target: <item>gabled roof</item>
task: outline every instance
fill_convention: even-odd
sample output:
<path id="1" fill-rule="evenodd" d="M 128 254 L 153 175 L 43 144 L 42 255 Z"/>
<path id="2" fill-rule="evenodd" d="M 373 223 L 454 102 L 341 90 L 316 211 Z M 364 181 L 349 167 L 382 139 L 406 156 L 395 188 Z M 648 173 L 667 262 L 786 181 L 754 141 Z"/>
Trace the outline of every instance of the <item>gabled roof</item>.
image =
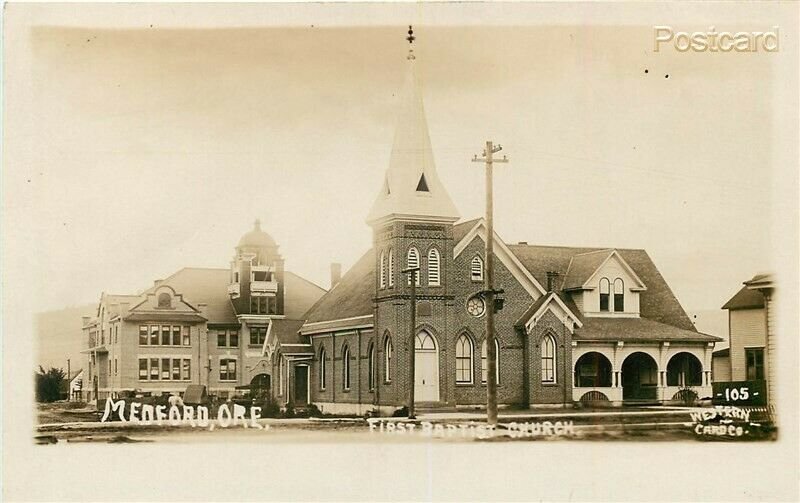
<path id="1" fill-rule="evenodd" d="M 572 340 L 585 341 L 670 341 L 693 342 L 716 342 L 723 341 L 722 338 L 698 332 L 694 330 L 689 330 L 645 318 L 617 318 L 595 317 L 583 317 L 583 326 L 575 330 Z"/>
<path id="2" fill-rule="evenodd" d="M 643 291 L 647 288 L 636 273 L 626 262 L 615 249 L 604 249 L 574 255 L 570 262 L 562 288 L 563 290 L 586 289 L 594 289 L 589 283 L 596 274 L 614 257 L 627 272 L 636 284 L 636 286 L 629 287 L 635 291 Z"/>
<path id="3" fill-rule="evenodd" d="M 604 249 L 578 254 L 573 256 L 568 267 L 563 283 L 562 289 L 567 290 L 582 288 L 586 282 L 613 253 L 612 249 Z"/>
<path id="4" fill-rule="evenodd" d="M 273 319 L 271 322 L 272 325 L 271 332 L 277 339 L 280 344 L 304 344 L 308 343 L 307 338 L 299 334 L 300 329 L 304 323 L 304 320 L 286 319 Z"/>
<path id="5" fill-rule="evenodd" d="M 647 292 L 640 295 L 640 313 L 642 317 L 690 331 L 695 331 L 694 326 L 645 250 L 639 249 L 620 249 L 615 250 L 635 273 L 643 284 L 647 286 Z M 608 250 L 604 248 L 522 245 L 508 245 L 521 262 L 540 283 L 546 284 L 548 271 L 553 271 L 565 275 L 574 256 L 588 252 Z"/>
<path id="6" fill-rule="evenodd" d="M 573 312 L 574 306 L 568 306 L 560 296 L 554 292 L 550 292 L 535 301 L 515 323 L 514 326 L 520 328 L 526 326 L 529 321 L 534 317 L 539 317 L 547 308 L 548 304 L 553 303 L 557 304 L 573 321 L 573 323 L 579 327 L 583 325 L 576 308 Z"/>
<path id="7" fill-rule="evenodd" d="M 744 286 L 729 300 L 723 305 L 721 309 L 734 310 L 745 309 L 764 308 L 764 296 L 760 291 L 752 289 L 747 286 Z"/>
<path id="8" fill-rule="evenodd" d="M 370 249 L 348 270 L 337 284 L 313 305 L 306 315 L 307 323 L 311 323 L 359 317 L 373 314 L 375 289 L 374 277 L 375 257 L 374 249 Z"/>
<path id="9" fill-rule="evenodd" d="M 478 222 L 482 220 L 481 218 L 476 218 L 469 220 L 460 222 L 454 225 L 452 229 L 453 237 L 453 242 L 457 244 L 461 241 Z"/>
<path id="10" fill-rule="evenodd" d="M 494 255 L 498 261 L 504 265 L 526 291 L 535 299 L 547 292 L 539 281 L 531 274 L 499 236 L 495 231 L 494 233 Z M 484 218 L 479 218 L 465 223 L 472 225 L 459 241 L 454 241 L 454 257 L 458 257 L 474 239 L 479 238 L 485 242 L 488 230 Z M 463 229 L 459 229 L 460 235 Z"/>
<path id="11" fill-rule="evenodd" d="M 230 279 L 230 273 L 229 269 L 213 268 L 202 268 L 186 267 L 179 270 L 155 286 L 149 288 L 142 293 L 146 294 L 155 291 L 159 286 L 168 285 L 190 303 L 196 307 L 201 303 L 206 304 L 206 315 L 209 323 L 238 323 L 227 290 Z"/>

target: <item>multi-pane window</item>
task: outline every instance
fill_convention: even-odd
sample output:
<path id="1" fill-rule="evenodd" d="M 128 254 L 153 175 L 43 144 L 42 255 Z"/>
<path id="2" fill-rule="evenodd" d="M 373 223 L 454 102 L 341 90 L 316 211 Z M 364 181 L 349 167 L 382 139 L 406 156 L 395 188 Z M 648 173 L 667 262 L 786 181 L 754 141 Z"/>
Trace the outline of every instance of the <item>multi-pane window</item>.
<path id="1" fill-rule="evenodd" d="M 541 346 L 541 381 L 547 383 L 555 383 L 555 344 L 554 339 L 550 336 L 545 336 L 542 341 Z"/>
<path id="2" fill-rule="evenodd" d="M 481 347 L 481 378 L 483 383 L 487 383 L 488 373 L 488 352 L 487 347 L 486 340 L 484 340 Z M 499 343 L 497 339 L 495 339 L 496 355 L 496 366 L 495 370 L 496 382 L 499 383 L 499 355 L 500 357 Z"/>
<path id="3" fill-rule="evenodd" d="M 217 347 L 226 347 L 235 348 L 239 347 L 239 334 L 238 330 L 229 330 L 221 329 L 217 331 Z"/>
<path id="4" fill-rule="evenodd" d="M 599 301 L 600 303 L 599 308 L 601 312 L 605 312 L 609 311 L 610 282 L 607 278 L 601 278 L 599 285 Z"/>
<path id="5" fill-rule="evenodd" d="M 384 352 L 384 381 L 387 383 L 391 381 L 391 372 L 390 372 L 393 355 L 393 348 L 391 340 L 388 336 L 385 341 Z"/>
<path id="6" fill-rule="evenodd" d="M 172 345 L 171 338 L 171 325 L 161 325 L 161 345 Z"/>
<path id="7" fill-rule="evenodd" d="M 472 260 L 470 266 L 470 275 L 472 281 L 483 281 L 484 277 L 484 266 L 482 258 L 477 254 Z"/>
<path id="8" fill-rule="evenodd" d="M 159 345 L 164 346 L 191 346 L 190 331 L 190 327 L 183 325 L 139 325 L 139 345 L 142 346 L 148 345 L 155 346 Z"/>
<path id="9" fill-rule="evenodd" d="M 614 312 L 624 312 L 624 281 L 620 278 L 616 278 L 614 282 Z"/>
<path id="10" fill-rule="evenodd" d="M 230 358 L 220 358 L 219 375 L 219 381 L 235 381 L 237 378 L 236 374 L 237 370 L 237 360 Z"/>
<path id="11" fill-rule="evenodd" d="M 324 348 L 321 348 L 320 352 L 319 361 L 319 386 L 320 390 L 326 389 L 326 352 Z"/>
<path id="12" fill-rule="evenodd" d="M 346 391 L 350 389 L 350 353 L 349 349 L 346 345 L 343 352 L 342 360 L 343 362 L 343 387 Z"/>
<path id="13" fill-rule="evenodd" d="M 386 287 L 386 261 L 385 252 L 381 251 L 380 258 L 379 270 L 380 274 L 379 279 L 380 288 L 382 289 Z"/>
<path id="14" fill-rule="evenodd" d="M 393 288 L 394 284 L 394 256 L 393 249 L 390 248 L 388 254 L 388 286 Z"/>
<path id="15" fill-rule="evenodd" d="M 276 302 L 274 297 L 262 296 L 252 296 L 251 299 L 251 314 L 276 314 Z"/>
<path id="16" fill-rule="evenodd" d="M 764 379 L 764 352 L 763 348 L 745 348 L 746 364 L 746 376 L 747 380 L 760 380 Z"/>
<path id="17" fill-rule="evenodd" d="M 115 356 L 114 361 L 114 375 L 117 375 L 118 373 L 118 360 Z"/>
<path id="18" fill-rule="evenodd" d="M 441 282 L 440 259 L 440 255 L 437 249 L 431 248 L 428 254 L 428 286 L 440 286 Z"/>
<path id="19" fill-rule="evenodd" d="M 414 247 L 412 247 L 408 250 L 407 259 L 407 268 L 409 269 L 420 268 L 419 254 L 418 250 Z M 413 275 L 415 276 L 416 280 L 416 286 L 420 286 L 420 271 Z M 411 278 L 412 274 L 408 274 L 408 281 L 409 286 L 411 283 Z"/>
<path id="20" fill-rule="evenodd" d="M 139 380 L 185 381 L 191 380 L 191 358 L 139 358 Z M 115 374 L 117 371 L 117 363 L 115 359 Z"/>
<path id="21" fill-rule="evenodd" d="M 456 383 L 471 383 L 473 379 L 472 362 L 472 344 L 470 340 L 466 335 L 462 334 L 456 341 Z"/>
<path id="22" fill-rule="evenodd" d="M 255 327 L 250 327 L 250 339 L 249 344 L 252 346 L 263 346 L 266 339 L 267 327 L 257 327 L 253 326 Z"/>
<path id="23" fill-rule="evenodd" d="M 160 380 L 160 368 L 159 364 L 160 360 L 157 358 L 150 358 L 150 380 Z"/>

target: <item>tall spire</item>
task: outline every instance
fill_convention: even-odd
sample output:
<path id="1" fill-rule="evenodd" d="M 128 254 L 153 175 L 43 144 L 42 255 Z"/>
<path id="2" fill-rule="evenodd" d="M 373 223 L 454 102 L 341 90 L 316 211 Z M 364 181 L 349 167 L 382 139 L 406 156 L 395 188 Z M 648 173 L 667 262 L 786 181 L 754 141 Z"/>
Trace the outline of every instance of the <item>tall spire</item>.
<path id="1" fill-rule="evenodd" d="M 371 225 L 394 218 L 406 218 L 418 220 L 448 221 L 453 222 L 459 219 L 458 211 L 440 181 L 435 167 L 423 103 L 421 88 L 417 75 L 416 60 L 413 50 L 414 35 L 413 30 L 409 25 L 408 37 L 409 49 L 407 60 L 407 69 L 404 89 L 401 95 L 400 110 L 391 153 L 389 167 L 386 172 L 383 186 L 374 203 L 366 221 Z"/>

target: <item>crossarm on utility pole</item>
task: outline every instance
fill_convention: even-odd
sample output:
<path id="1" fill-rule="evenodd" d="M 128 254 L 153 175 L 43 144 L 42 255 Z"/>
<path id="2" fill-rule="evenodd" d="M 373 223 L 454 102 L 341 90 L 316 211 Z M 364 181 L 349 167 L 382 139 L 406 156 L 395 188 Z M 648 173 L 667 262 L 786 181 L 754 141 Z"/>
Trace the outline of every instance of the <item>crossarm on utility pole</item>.
<path id="1" fill-rule="evenodd" d="M 484 162 L 486 167 L 486 220 L 487 236 L 485 242 L 485 262 L 486 268 L 484 278 L 484 297 L 486 304 L 486 330 L 487 360 L 488 365 L 487 372 L 487 423 L 492 426 L 497 425 L 497 349 L 494 324 L 495 304 L 494 273 L 494 255 L 493 251 L 494 243 L 493 216 L 493 163 L 508 163 L 506 155 L 501 159 L 494 159 L 493 155 L 503 150 L 501 145 L 493 145 L 492 141 L 488 141 L 480 159 L 476 154 L 471 161 L 476 162 Z"/>

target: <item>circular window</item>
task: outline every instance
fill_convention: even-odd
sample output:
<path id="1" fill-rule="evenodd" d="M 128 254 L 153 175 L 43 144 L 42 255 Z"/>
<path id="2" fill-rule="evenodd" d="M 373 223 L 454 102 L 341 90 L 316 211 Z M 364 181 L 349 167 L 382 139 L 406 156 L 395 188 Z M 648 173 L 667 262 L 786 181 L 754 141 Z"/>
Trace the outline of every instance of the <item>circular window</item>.
<path id="1" fill-rule="evenodd" d="M 478 295 L 475 295 L 467 300 L 466 308 L 469 314 L 475 317 L 479 317 L 483 315 L 486 309 L 486 305 L 484 299 Z"/>

